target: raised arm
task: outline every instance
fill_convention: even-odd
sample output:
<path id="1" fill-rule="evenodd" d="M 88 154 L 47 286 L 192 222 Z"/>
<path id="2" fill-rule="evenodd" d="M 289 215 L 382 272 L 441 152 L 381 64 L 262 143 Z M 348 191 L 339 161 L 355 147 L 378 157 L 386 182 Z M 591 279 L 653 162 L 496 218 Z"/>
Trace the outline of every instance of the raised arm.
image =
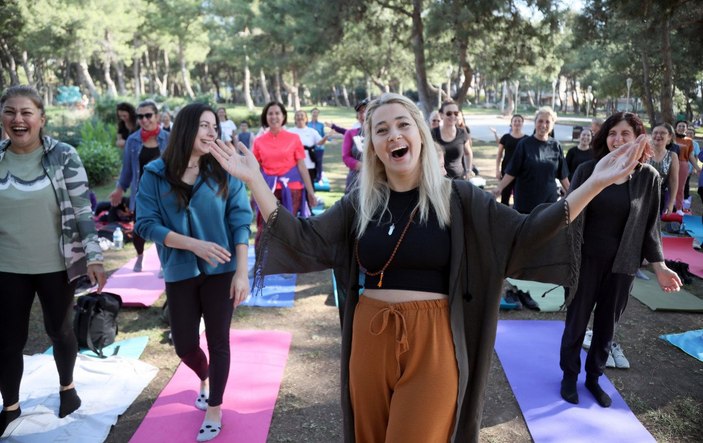
<path id="1" fill-rule="evenodd" d="M 634 169 L 638 164 L 648 146 L 645 135 L 641 135 L 634 141 L 623 145 L 608 154 L 597 163 L 593 172 L 589 178 L 580 186 L 567 195 L 566 199 L 569 205 L 569 211 L 570 221 L 573 221 L 596 195 L 608 186 L 626 178 Z"/>

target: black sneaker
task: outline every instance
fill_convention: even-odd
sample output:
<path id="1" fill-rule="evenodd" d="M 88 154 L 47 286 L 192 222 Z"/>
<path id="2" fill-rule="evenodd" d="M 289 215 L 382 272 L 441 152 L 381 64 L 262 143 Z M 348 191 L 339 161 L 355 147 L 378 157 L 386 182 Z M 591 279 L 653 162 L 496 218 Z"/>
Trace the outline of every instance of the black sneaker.
<path id="1" fill-rule="evenodd" d="M 523 310 L 523 305 L 518 295 L 519 291 L 518 289 L 517 293 L 511 290 L 507 290 L 505 294 L 504 298 L 506 302 L 517 306 L 513 309 L 519 310 Z"/>
<path id="2" fill-rule="evenodd" d="M 540 311 L 538 303 L 531 297 L 529 293 L 521 290 L 517 290 L 517 296 L 520 301 L 522 305 L 531 310 Z"/>

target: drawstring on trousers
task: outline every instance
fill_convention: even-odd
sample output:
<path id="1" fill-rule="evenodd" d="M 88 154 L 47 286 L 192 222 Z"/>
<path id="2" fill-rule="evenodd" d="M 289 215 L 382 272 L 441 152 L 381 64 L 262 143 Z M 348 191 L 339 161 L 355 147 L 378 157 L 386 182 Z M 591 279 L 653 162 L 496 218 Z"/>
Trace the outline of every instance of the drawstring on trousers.
<path id="1" fill-rule="evenodd" d="M 396 343 L 395 348 L 395 353 L 397 368 L 397 377 L 400 377 L 400 355 L 409 350 L 409 348 L 406 322 L 405 318 L 400 310 L 396 309 L 394 305 L 390 305 L 381 309 L 372 317 L 369 328 L 369 331 L 372 335 L 377 336 L 381 335 L 386 329 L 391 315 L 395 320 L 395 339 Z M 381 314 L 382 318 L 382 324 L 380 325 L 380 329 L 374 330 L 374 324 L 377 323 L 377 319 Z"/>

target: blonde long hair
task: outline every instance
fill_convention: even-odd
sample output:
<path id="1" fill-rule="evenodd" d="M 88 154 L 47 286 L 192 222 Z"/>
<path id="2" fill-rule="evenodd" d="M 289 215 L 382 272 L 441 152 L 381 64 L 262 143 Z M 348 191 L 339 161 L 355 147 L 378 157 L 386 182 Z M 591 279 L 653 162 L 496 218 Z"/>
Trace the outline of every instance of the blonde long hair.
<path id="1" fill-rule="evenodd" d="M 361 237 L 370 222 L 380 209 L 387 211 L 390 194 L 390 190 L 384 165 L 375 154 L 372 142 L 372 130 L 374 113 L 379 107 L 389 104 L 400 104 L 408 111 L 418 128 L 422 142 L 420 158 L 419 199 L 420 223 L 427 223 L 430 207 L 434 208 L 440 227 L 449 227 L 450 219 L 450 209 L 451 181 L 442 175 L 432 136 L 420 110 L 412 101 L 401 95 L 387 92 L 369 103 L 365 111 L 363 156 L 362 163 L 358 184 L 358 215 L 356 224 L 357 238 Z"/>

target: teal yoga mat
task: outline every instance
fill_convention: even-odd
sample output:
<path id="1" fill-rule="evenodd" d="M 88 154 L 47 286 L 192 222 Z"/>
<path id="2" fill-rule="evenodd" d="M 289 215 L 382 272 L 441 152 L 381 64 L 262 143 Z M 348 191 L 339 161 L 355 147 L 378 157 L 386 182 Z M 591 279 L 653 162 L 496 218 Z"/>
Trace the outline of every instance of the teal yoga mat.
<path id="1" fill-rule="evenodd" d="M 105 357 L 118 356 L 126 358 L 139 359 L 148 343 L 148 336 L 140 336 L 118 341 L 102 349 Z M 78 351 L 81 354 L 92 357 L 99 357 L 95 353 L 88 349 L 83 348 Z M 43 354 L 52 355 L 53 353 L 53 347 L 49 347 Z"/>
<path id="2" fill-rule="evenodd" d="M 682 333 L 661 335 L 660 338 L 670 343 L 700 361 L 703 361 L 703 329 L 684 332 Z"/>
<path id="3" fill-rule="evenodd" d="M 683 220 L 684 230 L 692 237 L 696 238 L 699 243 L 703 243 L 703 221 L 701 215 L 684 215 Z"/>

